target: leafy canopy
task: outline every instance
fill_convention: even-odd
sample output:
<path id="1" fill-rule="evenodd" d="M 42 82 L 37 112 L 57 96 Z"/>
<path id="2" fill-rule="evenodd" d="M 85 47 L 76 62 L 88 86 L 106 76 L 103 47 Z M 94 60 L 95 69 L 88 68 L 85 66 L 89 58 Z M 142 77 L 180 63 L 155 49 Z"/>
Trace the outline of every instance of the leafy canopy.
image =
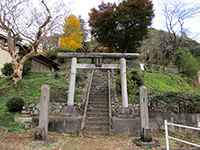
<path id="1" fill-rule="evenodd" d="M 196 78 L 197 74 L 198 70 L 199 72 L 200 66 L 200 65 L 196 58 L 192 55 L 190 51 L 186 49 L 178 49 L 176 53 L 176 64 L 178 67 L 180 72 L 184 73 L 187 76 L 191 78 Z"/>
<path id="2" fill-rule="evenodd" d="M 151 24 L 152 19 L 154 16 L 153 9 L 153 5 L 151 1 L 149 0 L 125 0 L 127 1 L 122 1 L 118 6 L 114 3 L 115 4 L 109 3 L 103 3 L 97 7 L 99 8 L 97 9 L 95 8 L 91 9 L 91 11 L 89 15 L 90 16 L 89 25 L 90 25 L 92 29 L 91 34 L 95 37 L 97 41 L 105 45 L 114 49 L 119 52 L 135 52 L 137 47 L 140 45 L 140 41 L 142 41 L 148 31 L 148 28 Z"/>
<path id="3" fill-rule="evenodd" d="M 60 48 L 71 50 L 73 51 L 82 47 L 83 35 L 82 31 L 81 33 L 81 28 L 80 21 L 76 16 L 72 15 L 71 15 L 65 19 L 64 30 L 63 30 L 64 32 L 62 36 L 61 36 L 59 40 L 60 46 Z"/>

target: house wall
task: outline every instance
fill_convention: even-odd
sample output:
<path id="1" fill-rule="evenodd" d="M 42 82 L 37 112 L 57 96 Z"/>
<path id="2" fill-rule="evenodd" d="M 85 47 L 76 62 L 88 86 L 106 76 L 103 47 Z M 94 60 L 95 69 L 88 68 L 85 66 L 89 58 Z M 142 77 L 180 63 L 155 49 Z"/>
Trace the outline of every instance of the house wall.
<path id="1" fill-rule="evenodd" d="M 2 69 L 5 63 L 10 63 L 12 60 L 8 52 L 1 50 L 1 47 L 0 50 L 0 77 L 2 74 L 1 69 Z"/>
<path id="2" fill-rule="evenodd" d="M 34 60 L 32 60 L 32 64 L 31 69 L 32 72 L 51 72 L 52 71 L 50 67 L 49 67 Z"/>

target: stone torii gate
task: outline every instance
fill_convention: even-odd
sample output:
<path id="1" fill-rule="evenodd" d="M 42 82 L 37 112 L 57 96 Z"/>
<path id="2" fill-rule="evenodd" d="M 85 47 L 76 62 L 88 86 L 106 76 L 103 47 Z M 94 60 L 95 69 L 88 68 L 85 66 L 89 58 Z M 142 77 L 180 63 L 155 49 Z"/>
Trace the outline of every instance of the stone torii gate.
<path id="1" fill-rule="evenodd" d="M 133 59 L 139 57 L 139 54 L 137 53 L 58 53 L 58 57 L 63 58 L 71 58 L 71 67 L 70 80 L 68 92 L 68 99 L 67 104 L 68 110 L 69 110 L 73 111 L 74 105 L 74 100 L 76 76 L 77 69 L 106 69 L 111 70 L 116 69 L 120 69 L 121 85 L 122 102 L 122 106 L 123 108 L 127 108 L 128 106 L 128 98 L 127 87 L 126 68 L 126 60 L 129 59 Z M 95 59 L 95 64 L 83 64 L 77 63 L 77 58 L 86 58 Z M 102 59 L 119 59 L 120 64 L 102 64 Z"/>

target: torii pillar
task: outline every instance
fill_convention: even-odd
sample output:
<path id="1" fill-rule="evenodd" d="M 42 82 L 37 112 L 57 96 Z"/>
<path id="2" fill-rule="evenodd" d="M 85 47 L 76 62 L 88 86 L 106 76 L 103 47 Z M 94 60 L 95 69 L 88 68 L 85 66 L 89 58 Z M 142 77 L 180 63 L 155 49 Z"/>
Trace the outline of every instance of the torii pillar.
<path id="1" fill-rule="evenodd" d="M 126 60 L 125 58 L 121 58 L 120 61 L 120 71 L 121 83 L 121 87 L 122 101 L 122 106 L 123 108 L 127 108 L 128 106 L 128 98 L 127 85 L 126 70 Z"/>
<path id="2" fill-rule="evenodd" d="M 79 69 L 111 69 L 109 70 L 116 69 L 120 69 L 121 85 L 122 105 L 123 108 L 128 108 L 128 98 L 127 85 L 126 66 L 126 59 L 131 59 L 136 58 L 140 55 L 137 53 L 58 53 L 58 57 L 65 58 L 71 58 L 72 60 L 71 67 L 70 80 L 68 93 L 68 97 L 67 106 L 65 110 L 65 112 L 70 112 L 68 113 L 74 112 L 74 97 L 75 93 L 76 75 L 76 70 Z M 81 64 L 77 63 L 77 58 L 91 58 L 89 59 L 97 58 L 95 59 L 100 60 L 104 58 L 115 59 L 120 59 L 120 64 L 101 64 L 101 60 L 100 63 L 98 60 L 97 63 L 95 64 Z"/>
<path id="3" fill-rule="evenodd" d="M 74 101 L 75 89 L 76 81 L 76 77 L 77 67 L 76 69 L 77 62 L 77 58 L 75 57 L 73 57 L 71 62 L 71 66 L 70 79 L 68 93 L 68 97 L 67 106 L 65 112 L 69 112 L 69 113 L 74 111 Z"/>

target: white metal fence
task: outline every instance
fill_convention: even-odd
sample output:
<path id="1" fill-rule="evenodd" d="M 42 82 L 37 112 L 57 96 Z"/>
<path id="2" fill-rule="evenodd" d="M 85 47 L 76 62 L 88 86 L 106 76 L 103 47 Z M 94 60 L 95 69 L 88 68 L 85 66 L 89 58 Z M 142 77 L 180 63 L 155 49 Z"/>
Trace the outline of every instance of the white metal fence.
<path id="1" fill-rule="evenodd" d="M 170 150 L 169 143 L 169 141 L 170 139 L 175 141 L 190 145 L 196 147 L 200 148 L 200 145 L 198 144 L 197 144 L 187 141 L 174 137 L 170 136 L 168 130 L 168 126 L 172 126 L 182 128 L 194 130 L 200 131 L 200 128 L 192 127 L 178 124 L 167 122 L 167 120 L 165 120 L 164 123 L 165 127 L 165 131 L 166 145 L 166 150 Z"/>

